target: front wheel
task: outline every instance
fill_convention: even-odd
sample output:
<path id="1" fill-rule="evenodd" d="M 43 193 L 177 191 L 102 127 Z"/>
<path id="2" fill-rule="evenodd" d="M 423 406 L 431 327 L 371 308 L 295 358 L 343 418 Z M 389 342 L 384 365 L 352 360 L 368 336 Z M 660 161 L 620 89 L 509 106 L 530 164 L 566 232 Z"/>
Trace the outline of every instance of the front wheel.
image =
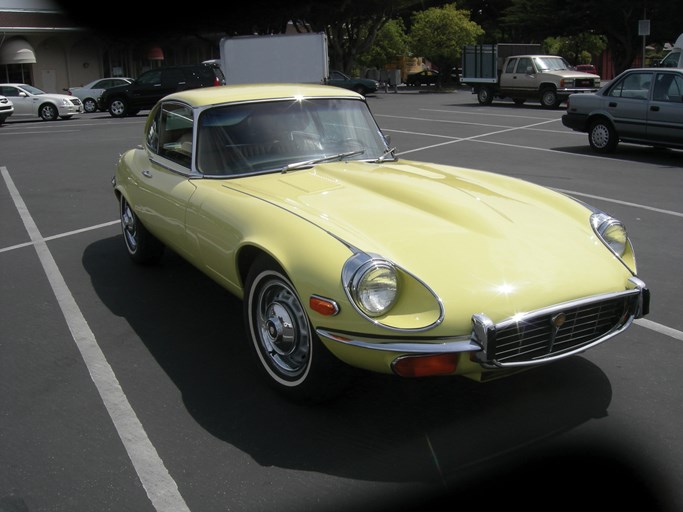
<path id="1" fill-rule="evenodd" d="M 549 109 L 553 108 L 557 108 L 561 104 L 561 100 L 558 96 L 556 91 L 552 88 L 545 88 L 541 93 L 541 103 L 542 107 Z"/>
<path id="2" fill-rule="evenodd" d="M 39 109 L 39 117 L 45 121 L 55 121 L 58 117 L 58 113 L 57 109 L 54 105 L 50 104 L 43 104 Z"/>
<path id="3" fill-rule="evenodd" d="M 346 379 L 346 369 L 325 347 L 312 329 L 307 313 L 293 285 L 282 270 L 272 261 L 264 257 L 256 261 L 250 270 L 246 282 L 244 302 L 244 317 L 248 336 L 258 364 L 270 385 L 288 398 L 296 402 L 315 403 L 333 397 L 342 389 Z"/>
<path id="4" fill-rule="evenodd" d="M 146 229 L 134 212 L 132 208 L 123 195 L 120 196 L 120 217 L 124 241 L 130 258 L 137 263 L 146 264 L 156 263 L 160 260 L 163 254 L 164 248 L 163 244 Z"/>
<path id="5" fill-rule="evenodd" d="M 604 119 L 597 119 L 591 123 L 588 135 L 590 147 L 595 151 L 601 153 L 610 153 L 614 151 L 618 143 L 618 136 L 615 129 L 610 122 Z"/>

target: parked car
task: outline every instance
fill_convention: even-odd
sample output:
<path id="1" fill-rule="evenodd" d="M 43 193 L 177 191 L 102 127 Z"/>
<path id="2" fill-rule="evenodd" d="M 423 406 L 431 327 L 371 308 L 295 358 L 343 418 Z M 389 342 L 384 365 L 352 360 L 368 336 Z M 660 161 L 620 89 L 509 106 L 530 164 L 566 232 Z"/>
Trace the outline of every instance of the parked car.
<path id="1" fill-rule="evenodd" d="M 626 70 L 607 85 L 594 94 L 578 94 L 570 96 L 566 114 L 562 118 L 563 124 L 576 131 L 587 133 L 590 147 L 597 152 L 608 153 L 615 150 L 619 141 L 660 147 L 683 148 L 683 69 L 661 68 L 640 68 Z"/>
<path id="2" fill-rule="evenodd" d="M 184 90 L 205 87 L 224 85 L 225 79 L 220 67 L 214 64 L 203 64 L 198 65 L 172 66 L 153 69 L 145 72 L 130 84 L 113 87 L 105 90 L 98 100 L 99 110 L 108 111 L 112 117 L 122 117 L 136 115 L 140 110 L 152 108 L 161 98 L 171 93 Z"/>
<path id="3" fill-rule="evenodd" d="M 70 87 L 64 91 L 69 95 L 77 96 L 83 104 L 85 112 L 92 113 L 98 111 L 98 105 L 97 101 L 103 91 L 112 87 L 123 85 L 127 85 L 133 82 L 133 78 L 121 77 L 112 77 L 108 78 L 103 78 L 95 80 L 81 87 Z"/>
<path id="4" fill-rule="evenodd" d="M 410 74 L 406 77 L 406 85 L 410 86 L 433 85 L 439 83 L 439 72 L 435 70 L 430 69 L 426 69 L 419 72 L 414 73 Z"/>
<path id="5" fill-rule="evenodd" d="M 6 97 L 12 101 L 14 108 L 13 116 L 22 116 L 33 117 L 38 116 L 42 119 L 47 121 L 54 120 L 58 118 L 67 119 L 84 112 L 82 102 L 77 98 L 61 94 L 55 94 L 47 93 L 37 88 L 27 84 L 13 83 L 0 84 L 0 94 Z"/>
<path id="6" fill-rule="evenodd" d="M 357 78 L 353 78 L 339 71 L 331 70 L 327 84 L 333 86 L 340 87 L 351 90 L 363 95 L 366 95 L 377 91 L 379 84 L 377 81 L 371 79 Z"/>
<path id="7" fill-rule="evenodd" d="M 8 117 L 12 115 L 14 111 L 13 103 L 9 99 L 4 96 L 0 96 L 0 125 L 2 125 Z"/>
<path id="8" fill-rule="evenodd" d="M 600 75 L 599 74 L 596 67 L 592 64 L 579 64 L 575 66 L 574 67 L 575 70 L 596 75 Z"/>
<path id="9" fill-rule="evenodd" d="M 648 311 L 649 296 L 646 285 L 638 277 L 633 249 L 622 222 L 561 193 L 502 175 L 444 165 L 398 159 L 376 123 L 363 96 L 323 85 L 261 85 L 197 89 L 167 96 L 150 111 L 139 146 L 121 155 L 112 181 L 119 206 L 124 248 L 135 263 L 158 263 L 166 246 L 244 301 L 245 334 L 259 370 L 271 385 L 293 400 L 316 401 L 331 396 L 350 377 L 349 366 L 405 377 L 459 375 L 481 380 L 568 357 L 611 339 Z"/>

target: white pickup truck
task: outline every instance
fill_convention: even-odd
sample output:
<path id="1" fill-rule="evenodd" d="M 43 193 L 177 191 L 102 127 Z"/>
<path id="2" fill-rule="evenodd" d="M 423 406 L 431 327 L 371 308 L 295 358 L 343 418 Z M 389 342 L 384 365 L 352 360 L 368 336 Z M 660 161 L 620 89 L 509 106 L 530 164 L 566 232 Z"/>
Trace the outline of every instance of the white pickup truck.
<path id="1" fill-rule="evenodd" d="M 522 104 L 527 100 L 538 100 L 544 108 L 558 108 L 571 94 L 585 92 L 596 92 L 600 87 L 600 76 L 577 71 L 563 58 L 559 56 L 535 54 L 500 56 L 498 45 L 474 45 L 465 47 L 463 54 L 461 84 L 470 85 L 480 104 L 488 105 L 496 98 L 511 98 L 517 104 Z"/>

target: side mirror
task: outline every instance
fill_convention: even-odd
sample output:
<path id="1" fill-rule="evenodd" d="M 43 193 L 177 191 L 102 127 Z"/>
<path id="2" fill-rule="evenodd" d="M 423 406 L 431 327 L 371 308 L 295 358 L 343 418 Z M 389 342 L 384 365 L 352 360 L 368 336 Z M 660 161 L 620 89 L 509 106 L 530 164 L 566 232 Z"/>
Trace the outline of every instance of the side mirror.
<path id="1" fill-rule="evenodd" d="M 531 75 L 534 74 L 534 71 L 532 66 L 528 66 L 526 69 L 526 73 L 527 75 Z"/>

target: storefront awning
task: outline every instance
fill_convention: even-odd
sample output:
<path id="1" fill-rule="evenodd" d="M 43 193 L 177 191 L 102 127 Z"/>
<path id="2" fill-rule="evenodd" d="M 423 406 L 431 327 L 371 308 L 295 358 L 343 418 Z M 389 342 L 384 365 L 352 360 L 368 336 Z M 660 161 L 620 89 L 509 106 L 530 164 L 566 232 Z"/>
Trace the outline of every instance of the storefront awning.
<path id="1" fill-rule="evenodd" d="M 24 38 L 15 37 L 4 42 L 0 48 L 0 64 L 29 64 L 36 63 L 35 53 L 33 48 Z"/>

